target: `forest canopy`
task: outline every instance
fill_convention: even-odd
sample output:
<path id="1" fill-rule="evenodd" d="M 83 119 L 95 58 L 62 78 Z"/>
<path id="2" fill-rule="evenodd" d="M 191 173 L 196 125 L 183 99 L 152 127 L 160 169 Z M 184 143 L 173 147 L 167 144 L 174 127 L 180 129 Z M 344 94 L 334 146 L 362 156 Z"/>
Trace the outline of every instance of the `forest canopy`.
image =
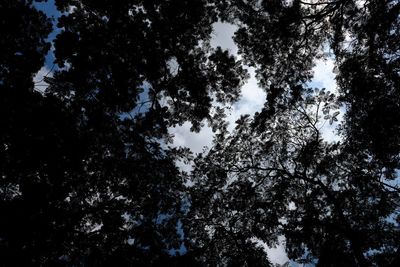
<path id="1" fill-rule="evenodd" d="M 285 252 L 289 260 L 284 266 L 307 264 L 314 266 L 400 266 L 400 2 L 395 0 L 45 0 L 3 0 L 0 4 L 0 266 L 281 266 L 268 257 L 265 247 L 276 247 L 283 238 Z M 242 89 L 250 77 L 249 68 L 254 69 L 258 85 L 266 94 L 263 109 L 253 114 L 242 114 L 231 131 L 226 119 L 232 107 L 239 102 Z M 189 123 L 194 134 L 209 126 L 213 133 L 212 147 L 196 154 L 187 147 L 174 145 L 174 137 L 168 129 Z M 312 85 L 317 60 L 334 61 L 336 89 L 332 91 Z M 232 25 L 237 53 L 211 45 L 214 26 L 217 21 Z M 324 124 L 335 126 L 336 140 L 323 139 Z M 40 80 L 34 79 L 44 66 L 49 70 Z M 53 8 L 57 14 L 38 8 L 45 3 Z"/>

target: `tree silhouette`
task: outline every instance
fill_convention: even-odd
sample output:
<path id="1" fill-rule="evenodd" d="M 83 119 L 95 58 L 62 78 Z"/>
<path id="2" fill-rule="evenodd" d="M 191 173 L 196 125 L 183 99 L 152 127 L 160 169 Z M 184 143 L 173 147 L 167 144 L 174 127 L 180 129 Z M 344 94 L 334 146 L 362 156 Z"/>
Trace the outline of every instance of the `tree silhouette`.
<path id="1" fill-rule="evenodd" d="M 193 234 L 192 242 L 198 242 L 206 251 L 205 256 L 215 252 L 221 258 L 222 243 L 215 241 L 221 239 L 235 248 L 227 251 L 229 257 L 233 255 L 235 250 L 245 249 L 249 251 L 257 249 L 257 239 L 272 246 L 280 235 L 286 236 L 286 248 L 290 258 L 306 262 L 315 258 L 319 259 L 318 266 L 367 266 L 374 262 L 384 266 L 396 260 L 398 233 L 398 224 L 387 219 L 398 211 L 399 191 L 383 182 L 387 179 L 381 166 L 374 161 L 365 153 L 350 154 L 347 143 L 323 141 L 320 131 L 322 116 L 335 116 L 336 99 L 334 95 L 321 90 L 317 95 L 277 114 L 261 127 L 266 130 L 258 133 L 253 121 L 247 116 L 240 119 L 234 133 L 230 136 L 215 140 L 215 145 L 208 155 L 196 159 L 197 167 L 192 175 L 195 183 L 192 194 L 192 213 L 187 222 L 189 233 Z M 374 250 L 379 250 L 372 256 L 367 253 Z M 199 233 L 205 234 L 198 240 Z"/>
<path id="2" fill-rule="evenodd" d="M 294 1 L 222 1 L 219 7 L 223 18 L 239 27 L 235 37 L 240 53 L 247 63 L 257 68 L 256 72 L 261 86 L 268 92 L 264 109 L 253 118 L 243 117 L 232 135 L 215 137 L 215 145 L 209 154 L 198 158 L 193 178 L 196 184 L 192 190 L 192 216 L 188 220 L 188 229 L 194 228 L 192 241 L 205 249 L 207 253 L 221 251 L 215 239 L 222 232 L 231 232 L 238 235 L 224 235 L 225 241 L 235 246 L 235 240 L 261 240 L 267 244 L 275 244 L 278 235 L 285 235 L 288 257 L 303 262 L 318 260 L 318 266 L 395 266 L 399 261 L 398 228 L 399 188 L 393 184 L 399 166 L 398 129 L 399 86 L 398 55 L 399 3 L 395 1 Z M 311 71 L 315 60 L 326 57 L 335 59 L 339 97 L 321 90 L 319 94 L 309 89 L 307 83 L 312 76 Z M 324 142 L 320 130 L 323 120 L 336 121 L 338 105 L 345 105 L 346 111 L 344 121 L 338 128 L 341 138 L 339 142 Z M 200 232 L 205 236 L 197 241 Z M 200 218 L 195 222 L 192 218 Z"/>
<path id="3" fill-rule="evenodd" d="M 209 115 L 213 93 L 217 101 L 230 103 L 238 98 L 239 90 L 246 73 L 233 56 L 219 48 L 213 49 L 208 45 L 213 22 L 217 20 L 212 9 L 203 1 L 142 2 L 132 1 L 115 2 L 105 1 L 56 1 L 57 7 L 63 14 L 58 20 L 58 27 L 62 29 L 55 39 L 55 63 L 59 66 L 52 77 L 43 78 L 50 85 L 44 93 L 34 92 L 32 78 L 42 65 L 50 44 L 45 41 L 51 25 L 45 15 L 34 8 L 32 1 L 9 1 L 1 5 L 3 33 L 10 35 L 2 41 L 3 51 L 1 84 L 3 93 L 1 109 L 4 126 L 2 133 L 2 158 L 1 211 L 5 219 L 1 223 L 1 238 L 2 256 L 5 266 L 111 266 L 159 265 L 163 263 L 178 264 L 193 260 L 188 256 L 172 257 L 172 251 L 179 249 L 184 239 L 177 228 L 182 213 L 183 179 L 173 161 L 187 150 L 168 149 L 161 146 L 170 139 L 166 127 L 191 120 L 194 130 L 198 130 L 203 119 L 216 120 Z M 7 29 L 8 22 L 14 26 Z"/>
<path id="4" fill-rule="evenodd" d="M 33 0 L 5 1 L 0 4 L 0 122 L 0 246 L 1 266 L 272 266 L 262 245 L 274 246 L 284 235 L 288 257 L 299 263 L 315 263 L 319 266 L 396 266 L 400 264 L 399 208 L 400 194 L 396 181 L 400 158 L 399 14 L 400 4 L 393 0 L 278 1 L 146 0 L 58 0 L 54 2 L 61 14 L 54 25 L 46 15 L 35 8 Z M 211 151 L 195 156 L 192 173 L 182 172 L 175 163 L 180 160 L 192 161 L 193 156 L 189 148 L 172 148 L 168 128 L 190 121 L 193 131 L 199 131 L 207 122 L 215 134 Z M 244 65 L 255 67 L 259 85 L 267 94 L 263 110 L 253 116 L 243 114 L 232 133 L 227 130 L 226 108 L 239 99 L 241 87 L 249 76 Z M 224 21 L 238 26 L 234 36 L 241 60 L 219 47 L 212 47 L 209 40 L 216 21 Z M 334 60 L 338 92 L 311 88 L 314 63 L 320 59 Z M 45 57 L 52 46 L 55 58 L 53 77 L 43 77 L 48 86 L 45 90 L 36 90 L 33 77 L 43 65 Z M 323 125 L 336 122 L 344 110 L 344 117 L 337 127 L 340 141 L 330 142 L 323 139 Z M 59 33 L 52 44 L 47 40 L 53 25 Z"/>

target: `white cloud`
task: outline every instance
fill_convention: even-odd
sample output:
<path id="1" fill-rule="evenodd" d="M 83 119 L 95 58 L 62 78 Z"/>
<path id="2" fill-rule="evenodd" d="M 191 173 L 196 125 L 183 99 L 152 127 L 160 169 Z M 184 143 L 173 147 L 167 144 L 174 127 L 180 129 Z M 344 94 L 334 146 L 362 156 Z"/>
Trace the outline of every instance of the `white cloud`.
<path id="1" fill-rule="evenodd" d="M 266 254 L 267 254 L 268 258 L 272 264 L 275 264 L 284 265 L 287 261 L 288 263 L 289 259 L 285 251 L 285 244 L 286 240 L 284 236 L 279 236 L 278 239 L 278 244 L 274 247 L 269 247 L 262 241 L 256 238 L 251 239 L 259 246 L 262 247 Z"/>
<path id="2" fill-rule="evenodd" d="M 336 75 L 334 72 L 335 62 L 333 58 L 328 58 L 321 60 L 317 60 L 314 69 L 314 76 L 310 84 L 310 86 L 321 88 L 326 88 L 326 90 L 338 95 L 337 84 L 335 79 Z M 329 124 L 329 121 L 321 122 L 320 126 L 322 135 L 325 141 L 332 142 L 340 141 L 341 137 L 337 133 L 336 128 L 343 120 L 344 115 L 346 111 L 345 105 L 339 109 L 340 113 L 337 117 L 338 121 L 331 124 Z"/>
<path id="3" fill-rule="evenodd" d="M 284 243 L 285 239 L 283 236 L 279 238 L 279 244 L 275 247 L 266 247 L 265 249 L 267 253 L 268 257 L 273 264 L 278 264 L 282 265 L 287 262 L 289 261 L 289 259 L 285 251 L 285 248 Z"/>
<path id="4" fill-rule="evenodd" d="M 213 30 L 211 42 L 211 47 L 215 47 L 219 46 L 224 49 L 228 49 L 232 54 L 237 55 L 238 49 L 238 48 L 234 42 L 232 36 L 233 38 L 234 33 L 237 29 L 237 26 L 227 23 L 218 22 L 213 24 Z"/>
<path id="5" fill-rule="evenodd" d="M 231 111 L 228 115 L 227 120 L 229 123 L 229 130 L 233 129 L 235 125 L 235 121 L 243 114 L 248 114 L 253 115 L 256 111 L 260 111 L 263 106 L 265 100 L 266 94 L 257 84 L 255 73 L 253 68 L 247 68 L 251 77 L 242 88 L 240 100 L 231 107 Z M 190 123 L 185 123 L 184 125 L 175 127 L 169 129 L 169 132 L 175 135 L 174 142 L 174 146 L 188 146 L 194 153 L 199 153 L 203 151 L 204 146 L 210 147 L 212 142 L 213 134 L 212 130 L 206 126 L 198 133 L 194 133 L 190 132 Z M 221 48 L 230 50 L 228 51 L 237 56 L 238 49 L 232 38 L 235 31 L 236 31 L 237 27 L 231 24 L 218 22 L 213 25 L 214 29 L 212 34 L 211 45 L 213 47 L 221 46 Z"/>
<path id="6" fill-rule="evenodd" d="M 247 114 L 254 115 L 254 113 L 261 110 L 264 104 L 266 98 L 266 94 L 264 90 L 263 90 L 258 86 L 257 81 L 255 77 L 255 73 L 254 68 L 247 68 L 248 72 L 249 70 L 250 77 L 242 88 L 241 91 L 241 97 L 239 101 L 233 105 L 230 113 L 227 118 L 229 125 L 228 129 L 231 131 L 235 126 L 235 121 L 239 119 L 241 115 Z"/>
<path id="7" fill-rule="evenodd" d="M 337 92 L 335 76 L 337 76 L 333 73 L 334 65 L 334 59 L 330 58 L 326 58 L 328 59 L 321 60 L 317 60 L 316 63 L 315 67 L 313 69 L 314 73 L 314 77 L 311 83 L 312 86 L 322 87 L 326 88 L 329 92 L 335 93 Z"/>
<path id="8" fill-rule="evenodd" d="M 34 86 L 35 90 L 39 92 L 44 93 L 47 88 L 50 85 L 44 81 L 44 77 L 51 77 L 53 76 L 53 72 L 47 66 L 43 66 L 35 75 L 33 78 Z"/>
<path id="9" fill-rule="evenodd" d="M 203 127 L 199 133 L 195 133 L 190 131 L 191 125 L 188 121 L 181 126 L 177 126 L 169 128 L 169 133 L 174 134 L 174 141 L 173 146 L 183 146 L 188 147 L 195 153 L 201 153 L 205 146 L 210 147 L 212 142 L 212 138 L 213 134 L 211 128 L 207 127 Z"/>
<path id="10" fill-rule="evenodd" d="M 337 142 L 341 140 L 342 138 L 337 132 L 337 126 L 343 122 L 345 111 L 346 113 L 346 108 L 347 107 L 343 106 L 338 110 L 340 112 L 338 116 L 336 117 L 338 121 L 334 122 L 331 125 L 328 120 L 326 121 L 321 122 L 319 125 L 322 136 L 323 139 L 328 142 Z"/>
<path id="11" fill-rule="evenodd" d="M 231 130 L 235 127 L 235 121 L 240 118 L 241 115 L 248 114 L 253 115 L 256 111 L 260 111 L 262 108 L 266 98 L 265 92 L 258 86 L 257 81 L 255 77 L 255 69 L 245 66 L 249 73 L 250 77 L 241 89 L 241 96 L 238 102 L 231 107 L 231 111 L 228 115 L 227 120 L 229 123 L 228 129 Z M 233 24 L 218 22 L 213 24 L 213 28 L 214 28 L 211 41 L 211 46 L 214 47 L 220 46 L 221 48 L 229 50 L 232 54 L 236 56 L 240 59 L 240 55 L 238 55 L 238 48 L 233 39 L 234 32 L 239 28 Z"/>

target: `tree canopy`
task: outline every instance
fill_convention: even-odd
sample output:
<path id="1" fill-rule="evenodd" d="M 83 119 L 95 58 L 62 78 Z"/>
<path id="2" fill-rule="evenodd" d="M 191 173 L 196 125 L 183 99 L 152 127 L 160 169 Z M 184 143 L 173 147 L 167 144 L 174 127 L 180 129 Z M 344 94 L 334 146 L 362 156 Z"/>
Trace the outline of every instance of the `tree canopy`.
<path id="1" fill-rule="evenodd" d="M 400 188 L 398 183 L 400 164 L 400 2 L 396 0 L 281 0 L 118 0 L 54 0 L 60 17 L 54 18 L 36 8 L 39 0 L 5 0 L 0 3 L 0 213 L 0 266 L 274 266 L 262 246 L 274 247 L 284 236 L 286 253 L 292 262 L 322 266 L 400 266 Z M 244 114 L 230 133 L 225 118 L 231 106 L 239 100 L 242 87 L 249 78 L 247 67 L 255 67 L 258 84 L 266 93 L 264 108 L 253 116 Z M 214 132 L 213 144 L 209 151 L 195 155 L 187 147 L 174 147 L 168 128 L 191 122 L 191 131 L 198 132 L 207 124 Z M 334 93 L 311 85 L 316 60 L 334 60 L 337 88 Z M 234 41 L 238 48 L 238 54 L 211 45 L 213 24 L 220 21 L 235 25 Z M 54 54 L 54 65 L 43 80 L 49 86 L 42 91 L 33 78 L 44 65 L 48 53 Z M 338 141 L 328 141 L 323 138 L 324 125 L 335 123 Z M 184 161 L 193 166 L 192 172 L 181 171 L 177 161 Z M 55 40 L 48 37 L 57 27 Z M 339 113 L 344 113 L 343 120 L 338 122 Z"/>

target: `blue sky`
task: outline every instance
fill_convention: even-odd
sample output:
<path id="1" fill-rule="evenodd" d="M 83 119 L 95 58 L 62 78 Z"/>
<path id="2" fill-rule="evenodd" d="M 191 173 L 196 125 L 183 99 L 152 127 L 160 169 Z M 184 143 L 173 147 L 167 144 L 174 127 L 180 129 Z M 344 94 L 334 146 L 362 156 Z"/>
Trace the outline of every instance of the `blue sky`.
<path id="1" fill-rule="evenodd" d="M 57 10 L 55 5 L 54 0 L 49 0 L 46 2 L 34 2 L 34 4 L 35 8 L 41 11 L 42 11 L 52 20 L 53 24 L 53 30 L 48 37 L 48 41 L 52 41 L 54 40 L 56 36 L 60 31 L 61 30 L 56 27 L 57 21 L 57 20 L 61 15 L 61 13 Z M 51 49 L 46 57 L 46 61 L 45 64 L 48 69 L 51 69 L 53 65 L 54 59 L 54 55 Z"/>

